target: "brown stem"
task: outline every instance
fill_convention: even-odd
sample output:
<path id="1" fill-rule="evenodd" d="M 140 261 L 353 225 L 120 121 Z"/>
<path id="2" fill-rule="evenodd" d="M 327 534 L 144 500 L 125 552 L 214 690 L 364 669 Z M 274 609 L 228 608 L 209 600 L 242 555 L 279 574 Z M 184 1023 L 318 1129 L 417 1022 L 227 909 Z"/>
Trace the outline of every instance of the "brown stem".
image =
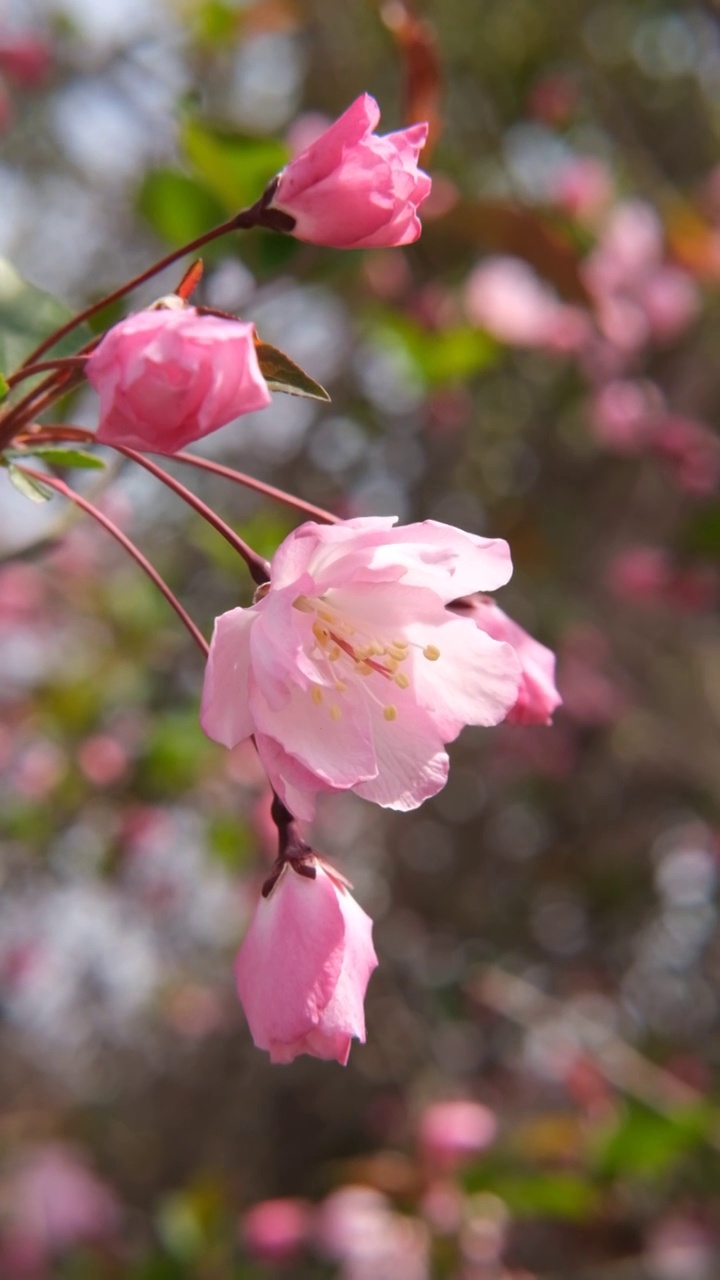
<path id="1" fill-rule="evenodd" d="M 178 249 L 166 255 L 144 271 L 113 291 L 87 307 L 58 329 L 35 348 L 28 356 L 21 367 L 36 362 L 43 354 L 74 329 L 102 309 L 125 296 L 140 285 L 187 254 L 194 252 L 206 244 L 234 230 L 250 229 L 258 224 L 263 211 L 263 199 L 255 205 L 242 211 L 221 225 L 205 233 Z"/>
<path id="2" fill-rule="evenodd" d="M 179 452 L 172 456 L 178 461 L 189 464 L 240 484 L 272 499 L 290 506 L 317 522 L 330 524 L 339 522 L 340 518 L 327 511 L 245 473 L 186 452 Z"/>
<path id="3" fill-rule="evenodd" d="M 164 580 L 138 548 L 104 513 L 58 478 L 34 470 L 16 462 L 17 469 L 30 478 L 57 491 L 83 510 L 104 527 L 135 560 L 170 604 L 187 629 L 206 658 L 209 652 L 209 645 L 187 612 Z"/>
<path id="4" fill-rule="evenodd" d="M 142 454 L 124 446 L 115 445 L 115 450 L 144 468 L 177 494 L 215 528 L 244 560 L 254 581 L 260 585 L 270 581 L 270 567 L 268 562 L 257 554 L 243 539 L 206 504 L 171 475 Z"/>
<path id="5" fill-rule="evenodd" d="M 23 380 L 49 370 L 66 371 L 70 372 L 75 370 L 79 371 L 84 367 L 85 359 L 81 356 L 72 356 L 44 361 L 21 367 L 17 372 L 6 379 L 7 385 L 11 388 Z"/>

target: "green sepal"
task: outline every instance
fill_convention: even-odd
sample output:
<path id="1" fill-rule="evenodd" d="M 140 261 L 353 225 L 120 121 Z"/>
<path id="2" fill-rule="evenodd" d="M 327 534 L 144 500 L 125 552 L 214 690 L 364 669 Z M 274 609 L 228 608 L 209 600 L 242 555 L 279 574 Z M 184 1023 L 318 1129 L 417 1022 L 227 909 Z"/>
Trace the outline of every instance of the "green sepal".
<path id="1" fill-rule="evenodd" d="M 261 372 L 271 390 L 327 402 L 331 401 L 328 392 L 297 365 L 281 350 L 263 341 L 256 341 L 256 352 Z"/>

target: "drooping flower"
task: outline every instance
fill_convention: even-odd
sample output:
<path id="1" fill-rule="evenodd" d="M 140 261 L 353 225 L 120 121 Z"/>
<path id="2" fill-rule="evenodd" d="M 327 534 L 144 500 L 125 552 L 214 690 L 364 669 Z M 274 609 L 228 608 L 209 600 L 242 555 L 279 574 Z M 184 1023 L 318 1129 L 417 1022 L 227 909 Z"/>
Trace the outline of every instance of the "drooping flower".
<path id="1" fill-rule="evenodd" d="M 100 420 L 96 438 L 105 444 L 170 453 L 224 425 L 240 415 L 266 407 L 272 398 L 260 370 L 254 343 L 253 324 L 200 313 L 190 305 L 181 309 L 151 308 L 129 316 L 110 329 L 85 364 L 87 377 L 100 396 Z"/>
<path id="2" fill-rule="evenodd" d="M 266 896 L 261 897 L 237 957 L 235 972 L 238 992 L 255 1046 L 269 1052 L 272 1063 L 289 1063 L 301 1053 L 346 1064 L 353 1037 L 365 1042 L 364 999 L 369 977 L 378 963 L 372 943 L 372 921 L 357 903 L 342 880 L 321 860 L 310 854 L 304 857 L 301 872 L 293 862 L 286 862 Z"/>
<path id="3" fill-rule="evenodd" d="M 551 722 L 552 714 L 562 700 L 555 684 L 555 655 L 551 650 L 532 637 L 500 608 L 493 599 L 483 595 L 477 595 L 454 603 L 453 607 L 465 617 L 471 617 L 478 627 L 496 640 L 505 641 L 513 647 L 521 666 L 522 673 L 515 703 L 506 716 L 508 722 L 523 724 L 547 724 Z"/>
<path id="4" fill-rule="evenodd" d="M 373 134 L 380 118 L 380 109 L 371 95 L 361 95 L 330 128 L 287 164 L 279 176 L 268 210 L 276 210 L 295 220 L 290 232 L 301 241 L 335 247 L 395 246 L 414 242 L 422 232 L 416 209 L 430 193 L 431 178 L 416 166 L 427 137 L 429 125 L 422 123 L 381 137 Z"/>
<path id="5" fill-rule="evenodd" d="M 206 734 L 230 748 L 252 735 L 272 785 L 291 813 L 305 821 L 312 817 L 318 792 L 350 790 L 387 808 L 412 810 L 444 786 L 449 766 L 445 748 L 466 724 L 495 725 L 516 702 L 520 668 L 513 646 L 496 640 L 447 606 L 459 596 L 504 585 L 513 570 L 506 542 L 479 537 L 434 521 L 394 528 L 394 517 L 366 517 L 324 526 L 309 521 L 283 541 L 272 561 L 270 582 L 259 589 L 252 607 L 233 609 L 216 619 L 204 684 L 201 719 Z"/>

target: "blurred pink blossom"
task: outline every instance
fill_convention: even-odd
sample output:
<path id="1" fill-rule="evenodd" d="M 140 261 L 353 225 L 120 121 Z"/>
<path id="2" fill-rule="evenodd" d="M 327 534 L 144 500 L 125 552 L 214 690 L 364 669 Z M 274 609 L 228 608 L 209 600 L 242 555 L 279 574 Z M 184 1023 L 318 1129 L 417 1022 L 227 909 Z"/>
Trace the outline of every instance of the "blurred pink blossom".
<path id="1" fill-rule="evenodd" d="M 423 1158 L 436 1171 L 448 1173 L 458 1170 L 493 1143 L 497 1132 L 497 1121 L 492 1111 L 478 1102 L 461 1100 L 433 1103 L 423 1113 L 418 1124 L 418 1141 Z"/>
<path id="2" fill-rule="evenodd" d="M 335 1059 L 344 1066 L 348 1058 L 353 1037 L 365 1041 L 364 1000 L 367 984 L 377 962 L 372 942 L 372 922 L 332 870 L 317 857 L 305 859 L 302 870 L 314 872 L 313 879 L 286 862 L 268 895 L 261 898 L 237 957 L 235 970 L 238 992 L 255 1046 L 267 1050 L 273 1063 L 288 1063 L 303 1052 L 322 1059 Z"/>
<path id="3" fill-rule="evenodd" d="M 471 273 L 466 283 L 465 304 L 468 315 L 472 322 L 485 329 L 502 342 L 523 347 L 535 347 L 562 352 L 574 352 L 582 347 L 589 333 L 589 320 L 581 309 L 562 303 L 527 263 L 518 258 L 507 256 L 496 256 L 484 260 Z"/>
<path id="4" fill-rule="evenodd" d="M 594 157 L 580 155 L 574 158 L 564 165 L 557 176 L 553 195 L 556 203 L 571 216 L 583 221 L 593 222 L 609 205 L 613 195 L 613 184 L 611 175 L 606 165 L 600 160 Z"/>
<path id="5" fill-rule="evenodd" d="M 340 1265 L 340 1280 L 430 1280 L 429 1236 L 425 1225 L 416 1219 L 400 1215 L 392 1210 L 385 1196 L 369 1187 L 346 1186 L 327 1198 L 318 1211 L 317 1242 L 321 1251 Z"/>
<path id="6" fill-rule="evenodd" d="M 129 766 L 128 754 L 124 746 L 117 738 L 107 733 L 93 735 L 80 744 L 77 753 L 77 758 L 80 769 L 88 781 L 99 787 L 109 786 L 118 781 L 126 774 Z"/>
<path id="7" fill-rule="evenodd" d="M 21 87 L 31 89 L 40 86 L 46 79 L 51 68 L 53 60 L 52 46 L 44 37 L 36 33 L 29 32 L 13 34 L 6 32 L 0 35 L 0 70 Z"/>
<path id="8" fill-rule="evenodd" d="M 0 1187 L 0 1257 L 5 1259 L 4 1276 L 32 1275 L 49 1263 L 54 1256 L 78 1244 L 101 1240 L 115 1235 L 120 1227 L 121 1210 L 114 1193 L 89 1167 L 80 1151 L 60 1143 L 41 1146 L 26 1152 L 16 1167 L 3 1177 Z"/>
<path id="9" fill-rule="evenodd" d="M 241 1237 L 249 1253 L 262 1261 L 272 1263 L 283 1263 L 295 1260 L 310 1237 L 312 1226 L 312 1207 L 306 1200 L 288 1198 L 263 1201 L 252 1206 L 243 1216 L 241 1226 Z"/>
<path id="10" fill-rule="evenodd" d="M 268 211 L 277 210 L 295 220 L 290 234 L 311 243 L 344 248 L 399 245 L 414 242 L 422 231 L 416 211 L 431 191 L 431 178 L 416 166 L 428 133 L 428 124 L 419 124 L 381 137 L 374 133 L 381 113 L 373 97 L 361 95 L 329 129 L 319 136 L 281 171 Z"/>
<path id="11" fill-rule="evenodd" d="M 170 453 L 214 431 L 241 415 L 267 407 L 272 398 L 258 365 L 252 324 L 210 315 L 200 315 L 193 306 L 180 309 L 152 308 L 130 315 L 109 330 L 87 360 L 86 375 L 100 397 L 100 420 L 96 438 L 102 443 Z"/>
<path id="12" fill-rule="evenodd" d="M 663 395 L 653 383 L 637 379 L 614 379 L 596 391 L 590 403 L 590 422 L 597 440 L 606 447 L 622 453 L 637 453 L 651 446 L 654 438 L 656 417 L 663 409 Z"/>
<path id="13" fill-rule="evenodd" d="M 623 353 L 632 354 L 651 340 L 663 342 L 677 338 L 695 317 L 700 306 L 697 288 L 689 275 L 681 268 L 668 263 L 665 258 L 663 227 L 655 211 L 640 199 L 618 203 L 610 212 L 597 244 L 582 265 L 582 276 L 595 304 L 596 319 L 603 335 Z"/>

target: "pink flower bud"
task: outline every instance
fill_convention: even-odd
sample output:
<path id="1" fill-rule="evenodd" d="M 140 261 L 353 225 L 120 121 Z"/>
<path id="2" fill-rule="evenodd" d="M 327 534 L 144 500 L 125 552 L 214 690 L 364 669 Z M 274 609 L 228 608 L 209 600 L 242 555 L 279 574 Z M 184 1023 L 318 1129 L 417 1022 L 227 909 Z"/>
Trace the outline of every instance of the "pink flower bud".
<path id="1" fill-rule="evenodd" d="M 402 245 L 415 241 L 422 232 L 416 209 L 430 193 L 431 178 L 417 167 L 418 156 L 427 139 L 428 125 L 424 123 L 378 138 L 373 132 L 380 119 L 378 104 L 367 93 L 358 98 L 335 123 L 283 169 L 268 208 L 289 215 L 295 223 L 290 232 L 302 241 L 341 248 Z"/>
<path id="2" fill-rule="evenodd" d="M 243 1218 L 241 1232 L 247 1250 L 255 1257 L 263 1261 L 274 1263 L 291 1261 L 296 1258 L 309 1236 L 311 1225 L 311 1206 L 301 1199 L 275 1199 L 257 1203 L 249 1209 Z"/>
<path id="3" fill-rule="evenodd" d="M 435 1168 L 448 1172 L 461 1167 L 494 1142 L 497 1130 L 497 1122 L 492 1112 L 480 1103 L 459 1100 L 436 1103 L 428 1107 L 421 1117 L 418 1134 L 420 1148 L 428 1162 Z"/>
<path id="4" fill-rule="evenodd" d="M 42 84 L 51 69 L 53 58 L 53 51 L 48 41 L 42 36 L 31 32 L 0 35 L 0 68 L 9 78 L 22 87 L 32 89 Z"/>
<path id="5" fill-rule="evenodd" d="M 456 602 L 453 607 L 462 616 L 471 617 L 479 628 L 495 640 L 508 643 L 512 646 L 521 665 L 521 676 L 516 702 L 507 714 L 506 721 L 522 724 L 550 724 L 553 712 L 562 701 L 555 684 L 555 655 L 551 650 L 537 641 L 500 609 L 493 599 L 477 594 Z"/>
<path id="6" fill-rule="evenodd" d="M 100 396 L 100 423 L 96 438 L 103 443 L 169 454 L 212 432 L 239 416 L 268 406 L 271 396 L 258 364 L 252 324 L 198 313 L 194 307 L 177 310 L 157 308 L 134 313 L 110 329 L 86 363 L 86 374 Z"/>
<path id="7" fill-rule="evenodd" d="M 273 1063 L 289 1063 L 302 1053 L 346 1065 L 353 1037 L 365 1042 L 364 998 L 369 978 L 377 963 L 371 936 L 373 923 L 344 886 L 320 860 L 313 856 L 303 862 L 303 873 L 287 862 L 266 898 L 261 898 L 236 960 L 236 976 L 238 992 L 255 1046 L 267 1050 Z"/>

